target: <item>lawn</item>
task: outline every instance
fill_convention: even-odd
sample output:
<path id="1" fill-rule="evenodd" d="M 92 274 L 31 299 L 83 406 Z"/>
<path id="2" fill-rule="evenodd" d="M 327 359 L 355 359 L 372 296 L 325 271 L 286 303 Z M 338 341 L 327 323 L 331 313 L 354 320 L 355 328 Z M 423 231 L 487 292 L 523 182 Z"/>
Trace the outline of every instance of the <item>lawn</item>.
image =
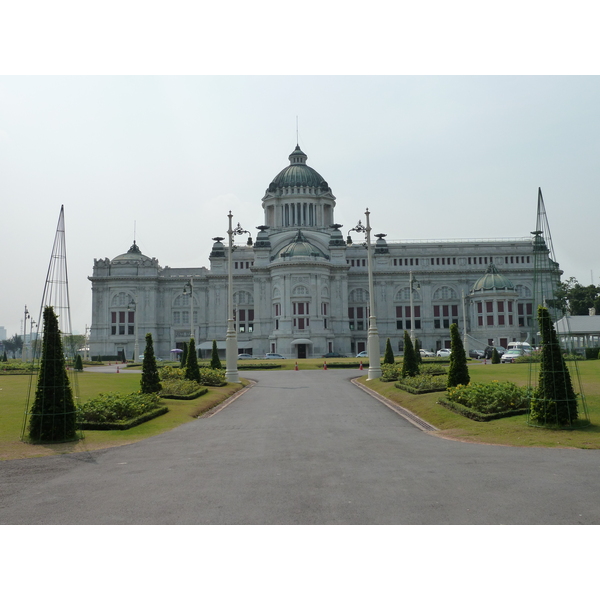
<path id="1" fill-rule="evenodd" d="M 573 448 L 600 449 L 600 361 L 579 361 L 578 365 L 591 423 L 589 427 L 582 429 L 557 431 L 528 426 L 526 414 L 487 422 L 476 422 L 452 412 L 437 403 L 437 399 L 444 396 L 444 392 L 419 395 L 413 395 L 395 388 L 394 382 L 385 383 L 378 380 L 366 382 L 366 374 L 360 381 L 370 388 L 416 414 L 440 430 L 435 435 L 471 442 L 521 446 L 569 447 Z M 469 370 L 472 382 L 511 381 L 519 385 L 527 385 L 529 380 L 529 364 L 500 364 L 496 365 L 474 362 L 469 364 Z"/>
<path id="2" fill-rule="evenodd" d="M 21 442 L 20 438 L 27 395 L 30 379 L 29 375 L 0 376 L 0 460 L 35 457 L 94 450 L 133 443 L 165 432 L 193 419 L 217 402 L 222 401 L 243 387 L 243 384 L 231 384 L 218 388 L 210 388 L 208 393 L 195 400 L 162 400 L 169 408 L 169 412 L 157 418 L 125 431 L 98 431 L 88 430 L 84 432 L 85 437 L 79 441 L 61 444 L 30 444 Z M 127 393 L 138 391 L 140 386 L 140 373 L 130 373 L 110 374 L 83 372 L 78 375 L 79 397 L 83 403 L 101 392 L 112 391 Z"/>

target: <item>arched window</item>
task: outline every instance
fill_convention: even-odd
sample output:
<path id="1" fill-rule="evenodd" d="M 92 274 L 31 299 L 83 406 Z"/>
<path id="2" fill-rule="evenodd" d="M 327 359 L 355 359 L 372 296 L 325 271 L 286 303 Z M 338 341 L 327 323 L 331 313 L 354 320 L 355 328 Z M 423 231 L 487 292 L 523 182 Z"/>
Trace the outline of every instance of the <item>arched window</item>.
<path id="1" fill-rule="evenodd" d="M 458 295 L 455 289 L 451 287 L 447 286 L 440 286 L 435 292 L 433 296 L 433 301 L 444 300 L 454 300 L 458 299 Z"/>
<path id="2" fill-rule="evenodd" d="M 298 285 L 293 289 L 292 294 L 294 296 L 306 296 L 310 295 L 307 287 L 302 285 Z"/>
<path id="3" fill-rule="evenodd" d="M 369 295 L 368 291 L 362 288 L 356 288 L 350 291 L 349 296 L 348 317 L 350 330 L 362 331 L 368 329 L 369 307 Z"/>

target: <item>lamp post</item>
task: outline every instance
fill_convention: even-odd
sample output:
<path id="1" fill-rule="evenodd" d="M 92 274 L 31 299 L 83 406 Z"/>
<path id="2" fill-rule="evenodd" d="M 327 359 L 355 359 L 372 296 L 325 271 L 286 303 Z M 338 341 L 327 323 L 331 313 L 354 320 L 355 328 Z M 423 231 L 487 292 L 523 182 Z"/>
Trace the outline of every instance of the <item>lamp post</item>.
<path id="1" fill-rule="evenodd" d="M 228 219 L 229 223 L 228 230 L 229 245 L 228 262 L 228 315 L 226 339 L 226 370 L 225 377 L 228 382 L 239 383 L 239 375 L 237 367 L 238 344 L 237 337 L 237 333 L 234 321 L 233 291 L 232 272 L 232 265 L 233 241 L 234 235 L 240 235 L 245 233 L 250 236 L 250 232 L 243 229 L 239 223 L 235 229 L 232 225 L 233 214 L 229 210 Z"/>
<path id="2" fill-rule="evenodd" d="M 138 319 L 137 308 L 138 304 L 137 293 L 136 293 L 133 300 L 129 303 L 128 308 L 134 312 L 134 363 L 139 359 L 138 325 Z"/>
<path id="3" fill-rule="evenodd" d="M 184 285 L 183 294 L 184 296 L 190 295 L 190 311 L 189 315 L 190 321 L 190 338 L 194 338 L 194 343 L 196 343 L 195 331 L 194 320 L 194 308 L 193 285 L 193 275 L 190 275 L 190 280 Z"/>
<path id="4" fill-rule="evenodd" d="M 23 333 L 22 359 L 26 363 L 28 359 L 26 330 L 27 320 L 31 318 L 31 316 L 28 310 L 26 304 L 24 310 Z"/>
<path id="5" fill-rule="evenodd" d="M 410 337 L 414 346 L 415 340 L 415 329 L 414 325 L 415 321 L 414 306 L 414 299 L 413 301 L 414 292 L 420 289 L 420 285 L 418 281 L 414 278 L 411 270 L 409 274 L 410 296 L 411 324 Z"/>
<path id="6" fill-rule="evenodd" d="M 365 233 L 366 237 L 369 290 L 369 324 L 367 346 L 367 350 L 369 361 L 369 367 L 367 376 L 367 380 L 378 378 L 382 375 L 380 360 L 381 353 L 380 348 L 379 337 L 376 323 L 375 306 L 375 299 L 373 275 L 373 261 L 371 247 L 371 238 L 370 213 L 367 207 L 365 214 L 366 218 L 366 226 L 363 226 L 359 220 L 357 226 L 348 231 L 348 237 L 350 240 L 349 231 L 355 231 Z"/>

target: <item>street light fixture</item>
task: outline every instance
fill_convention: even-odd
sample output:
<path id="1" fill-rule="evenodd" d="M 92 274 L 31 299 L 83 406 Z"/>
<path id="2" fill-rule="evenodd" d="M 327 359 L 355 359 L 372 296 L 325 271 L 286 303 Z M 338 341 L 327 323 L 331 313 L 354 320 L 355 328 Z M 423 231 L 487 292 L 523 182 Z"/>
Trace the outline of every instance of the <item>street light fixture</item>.
<path id="1" fill-rule="evenodd" d="M 381 355 L 379 337 L 376 323 L 375 306 L 375 300 L 373 276 L 373 261 L 371 247 L 371 238 L 370 213 L 367 207 L 365 214 L 366 218 L 366 227 L 360 222 L 348 232 L 348 239 L 351 241 L 349 234 L 351 230 L 361 233 L 365 233 L 367 250 L 368 264 L 369 297 L 370 307 L 367 350 L 369 361 L 369 366 L 367 380 L 378 378 L 382 375 L 380 360 Z"/>
<path id="2" fill-rule="evenodd" d="M 139 361 L 139 355 L 138 328 L 138 320 L 139 316 L 137 313 L 137 304 L 138 306 L 137 298 L 137 294 L 134 294 L 134 299 L 129 303 L 128 307 L 130 311 L 134 312 L 134 362 Z"/>
<path id="3" fill-rule="evenodd" d="M 414 296 L 414 292 L 420 290 L 420 283 L 413 277 L 413 273 L 411 270 L 409 274 L 410 298 L 411 320 L 411 327 L 410 336 L 413 346 L 415 342 L 415 330 L 414 323 L 415 323 L 414 304 L 413 298 Z"/>
<path id="4" fill-rule="evenodd" d="M 225 377 L 227 382 L 237 383 L 240 381 L 237 366 L 238 344 L 237 337 L 237 333 L 234 322 L 233 290 L 232 273 L 232 254 L 234 249 L 233 242 L 234 235 L 248 234 L 248 246 L 252 245 L 251 234 L 238 223 L 237 227 L 233 228 L 232 223 L 233 214 L 229 211 L 228 218 L 229 222 L 228 233 L 229 242 L 228 265 L 228 315 L 226 339 L 226 370 Z"/>

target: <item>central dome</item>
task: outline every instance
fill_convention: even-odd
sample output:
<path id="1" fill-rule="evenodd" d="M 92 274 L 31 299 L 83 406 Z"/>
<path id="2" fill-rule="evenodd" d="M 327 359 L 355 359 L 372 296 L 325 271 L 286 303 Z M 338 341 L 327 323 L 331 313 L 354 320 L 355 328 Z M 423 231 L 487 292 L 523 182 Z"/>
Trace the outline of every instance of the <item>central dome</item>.
<path id="1" fill-rule="evenodd" d="M 472 292 L 481 292 L 493 290 L 514 290 L 514 285 L 508 278 L 501 274 L 499 272 L 494 263 L 491 263 L 487 269 L 485 274 L 477 280 L 473 287 Z"/>
<path id="2" fill-rule="evenodd" d="M 289 157 L 290 161 L 290 165 L 282 170 L 273 180 L 269 185 L 268 192 L 274 192 L 282 188 L 295 187 L 309 187 L 318 188 L 323 191 L 328 191 L 329 187 L 327 183 L 321 175 L 312 168 L 306 165 L 307 156 L 297 145 L 294 151 Z"/>

